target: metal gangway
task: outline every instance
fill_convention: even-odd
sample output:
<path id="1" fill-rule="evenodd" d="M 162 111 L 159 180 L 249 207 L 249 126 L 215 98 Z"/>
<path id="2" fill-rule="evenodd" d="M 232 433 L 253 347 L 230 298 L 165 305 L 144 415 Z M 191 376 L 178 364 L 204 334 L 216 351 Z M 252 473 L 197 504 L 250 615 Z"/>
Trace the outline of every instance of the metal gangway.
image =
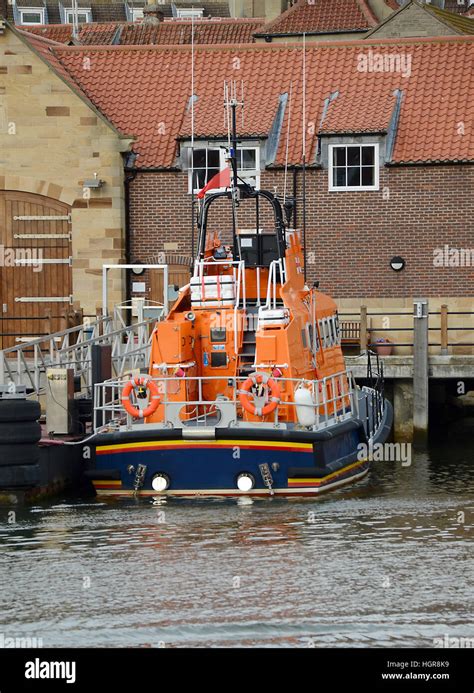
<path id="1" fill-rule="evenodd" d="M 124 318 L 128 307 L 124 305 L 115 306 L 113 314 L 98 318 L 92 321 L 86 320 L 78 326 L 37 338 L 0 351 L 0 385 L 24 385 L 31 396 L 40 396 L 46 392 L 46 373 L 49 368 L 72 368 L 75 376 L 80 378 L 81 391 L 92 387 L 92 347 L 96 345 L 110 345 L 112 355 L 112 369 L 114 376 L 118 378 L 133 370 L 148 370 L 153 326 L 165 313 L 162 305 L 157 303 L 152 315 L 145 318 L 146 312 L 139 305 L 137 321 L 132 323 L 130 318 Z"/>

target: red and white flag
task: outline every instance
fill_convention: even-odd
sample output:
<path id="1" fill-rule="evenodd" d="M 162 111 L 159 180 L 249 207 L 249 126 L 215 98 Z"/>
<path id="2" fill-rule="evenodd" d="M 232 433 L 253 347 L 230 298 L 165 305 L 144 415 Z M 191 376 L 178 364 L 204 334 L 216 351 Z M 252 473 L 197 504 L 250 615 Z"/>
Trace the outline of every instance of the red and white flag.
<path id="1" fill-rule="evenodd" d="M 197 199 L 202 199 L 207 191 L 218 188 L 226 188 L 230 187 L 230 168 L 227 167 L 213 176 L 209 181 L 197 194 Z"/>

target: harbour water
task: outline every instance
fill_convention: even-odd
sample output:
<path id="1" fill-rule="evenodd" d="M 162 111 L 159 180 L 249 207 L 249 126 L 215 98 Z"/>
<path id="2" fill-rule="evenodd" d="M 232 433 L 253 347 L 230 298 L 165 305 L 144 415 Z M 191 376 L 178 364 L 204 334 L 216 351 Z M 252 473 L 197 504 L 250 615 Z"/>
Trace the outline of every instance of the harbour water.
<path id="1" fill-rule="evenodd" d="M 1 638 L 30 638 L 45 647 L 130 646 L 138 647 L 233 646 L 320 647 L 433 647 L 441 638 L 474 638 L 472 614 L 474 428 L 463 437 L 453 436 L 424 451 L 415 452 L 410 466 L 392 462 L 374 462 L 369 478 L 357 485 L 317 499 L 212 500 L 118 501 L 58 499 L 26 508 L 0 508 Z"/>

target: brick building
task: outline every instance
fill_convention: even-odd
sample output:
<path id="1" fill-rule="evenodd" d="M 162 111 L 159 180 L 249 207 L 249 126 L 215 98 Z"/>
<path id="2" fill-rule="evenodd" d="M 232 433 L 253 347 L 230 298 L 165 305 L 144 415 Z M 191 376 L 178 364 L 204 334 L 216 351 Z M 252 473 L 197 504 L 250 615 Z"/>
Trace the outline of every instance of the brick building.
<path id="1" fill-rule="evenodd" d="M 344 41 L 309 45 L 305 52 L 306 76 L 305 120 L 306 144 L 306 246 L 309 280 L 319 279 L 322 289 L 335 295 L 344 311 L 362 303 L 389 311 L 409 306 L 415 296 L 427 296 L 435 307 L 445 302 L 452 308 L 473 309 L 474 265 L 448 260 L 474 247 L 474 203 L 471 192 L 474 179 L 474 37 L 455 36 L 417 39 Z M 245 85 L 245 119 L 238 119 L 242 177 L 296 199 L 295 226 L 303 227 L 302 151 L 303 141 L 302 46 L 260 43 L 236 46 L 199 46 L 195 48 L 194 156 L 191 152 L 191 49 L 187 46 L 65 46 L 49 44 L 42 59 L 57 64 L 74 86 L 120 134 L 135 137 L 130 151 L 123 153 L 124 199 L 126 207 L 122 258 L 140 262 L 165 258 L 178 268 L 190 260 L 192 232 L 192 188 L 197 189 L 225 164 L 226 131 L 222 98 L 223 81 L 234 79 Z M 239 209 L 239 227 L 255 228 L 255 219 L 243 203 Z M 229 219 L 219 208 L 210 222 L 222 231 Z M 403 270 L 395 273 L 389 263 L 394 256 L 402 256 L 406 264 Z M 76 299 L 89 303 L 99 298 L 83 291 L 79 283 Z M 95 237 L 106 236 L 99 223 Z"/>

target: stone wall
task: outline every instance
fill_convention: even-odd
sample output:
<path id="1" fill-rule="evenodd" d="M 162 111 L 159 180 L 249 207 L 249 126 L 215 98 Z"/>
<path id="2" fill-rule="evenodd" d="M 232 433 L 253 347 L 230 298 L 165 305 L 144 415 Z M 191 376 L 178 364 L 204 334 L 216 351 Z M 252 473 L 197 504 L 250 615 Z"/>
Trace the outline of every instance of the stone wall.
<path id="1" fill-rule="evenodd" d="M 101 300 L 101 268 L 103 263 L 115 263 L 124 260 L 125 224 L 122 152 L 130 147 L 130 141 L 123 138 L 92 109 L 59 77 L 12 31 L 7 28 L 0 38 L 0 189 L 32 192 L 63 201 L 72 206 L 72 268 L 74 297 L 87 313 L 93 313 Z M 84 198 L 83 180 L 94 178 L 94 173 L 105 182 L 103 187 L 90 193 L 90 199 Z M 123 300 L 123 286 L 118 277 L 111 286 L 111 301 L 118 302 Z"/>

